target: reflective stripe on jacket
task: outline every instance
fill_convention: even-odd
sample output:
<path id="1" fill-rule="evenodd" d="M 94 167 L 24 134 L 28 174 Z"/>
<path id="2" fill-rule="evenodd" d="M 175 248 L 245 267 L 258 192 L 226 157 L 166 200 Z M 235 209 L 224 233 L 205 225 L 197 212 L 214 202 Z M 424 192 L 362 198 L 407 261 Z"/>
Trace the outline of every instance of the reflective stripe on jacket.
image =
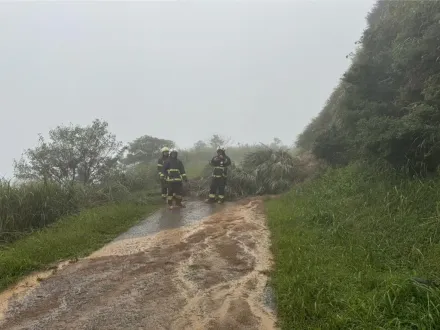
<path id="1" fill-rule="evenodd" d="M 214 156 L 210 162 L 211 166 L 213 166 L 213 172 L 212 176 L 216 178 L 226 177 L 227 175 L 227 168 L 231 163 L 231 159 L 227 156 L 226 155 L 222 161 L 218 156 Z"/>
<path id="2" fill-rule="evenodd" d="M 163 168 L 164 164 L 168 159 L 168 157 L 163 157 L 159 158 L 159 159 L 157 163 L 157 170 L 160 177 L 163 177 L 164 176 L 163 172 Z"/>
<path id="3" fill-rule="evenodd" d="M 186 177 L 185 169 L 183 165 L 183 164 L 179 159 L 175 158 L 169 158 L 164 164 L 162 173 L 165 177 L 166 175 L 166 180 L 169 182 L 181 182 L 183 178 L 184 180 Z"/>
<path id="4" fill-rule="evenodd" d="M 226 177 L 227 174 L 225 170 L 226 170 L 226 168 L 222 166 L 215 166 L 213 172 L 212 176 L 217 178 Z"/>

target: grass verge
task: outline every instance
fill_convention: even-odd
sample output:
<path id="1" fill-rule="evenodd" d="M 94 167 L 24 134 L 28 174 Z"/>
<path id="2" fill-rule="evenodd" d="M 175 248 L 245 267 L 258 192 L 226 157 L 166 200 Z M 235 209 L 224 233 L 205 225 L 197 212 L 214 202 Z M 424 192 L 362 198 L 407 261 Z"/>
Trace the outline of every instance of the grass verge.
<path id="1" fill-rule="evenodd" d="M 419 181 L 400 178 L 394 173 L 377 174 L 354 165 L 343 169 L 329 171 L 320 178 L 300 185 L 280 199 L 267 201 L 266 205 L 275 261 L 275 270 L 272 278 L 278 305 L 278 316 L 282 329 L 440 329 L 440 188 L 440 178 Z"/>
<path id="2" fill-rule="evenodd" d="M 120 204 L 111 204 L 86 210 L 76 215 L 64 217 L 52 225 L 40 230 L 12 243 L 0 247 L 0 291 L 15 282 L 22 277 L 33 271 L 42 270 L 50 264 L 60 260 L 86 256 L 104 245 L 139 221 L 142 217 L 158 208 L 159 204 L 143 205 L 138 205 L 134 203 L 122 203 Z"/>

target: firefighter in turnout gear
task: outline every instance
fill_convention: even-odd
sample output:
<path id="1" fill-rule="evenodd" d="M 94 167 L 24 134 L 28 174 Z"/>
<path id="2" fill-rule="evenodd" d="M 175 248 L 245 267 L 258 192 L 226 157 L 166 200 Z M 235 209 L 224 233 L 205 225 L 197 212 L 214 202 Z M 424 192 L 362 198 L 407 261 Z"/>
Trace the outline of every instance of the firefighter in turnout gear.
<path id="1" fill-rule="evenodd" d="M 167 184 L 165 176 L 163 172 L 163 167 L 166 161 L 168 160 L 169 156 L 169 148 L 164 146 L 161 150 L 162 155 L 159 159 L 157 163 L 157 168 L 161 184 L 161 197 L 164 199 L 168 198 L 167 197 Z"/>
<path id="2" fill-rule="evenodd" d="M 213 166 L 213 171 L 211 184 L 208 198 L 206 201 L 210 203 L 217 201 L 219 203 L 223 203 L 225 198 L 225 191 L 227 179 L 227 174 L 228 166 L 231 165 L 231 159 L 226 155 L 224 147 L 217 147 L 217 155 L 210 160 L 210 165 Z M 218 195 L 216 194 L 218 190 Z"/>
<path id="3" fill-rule="evenodd" d="M 169 158 L 167 160 L 164 164 L 162 172 L 166 179 L 168 186 L 168 195 L 167 199 L 170 209 L 174 208 L 173 207 L 173 200 L 177 201 L 176 202 L 176 207 L 185 207 L 182 203 L 183 184 L 182 181 L 188 182 L 183 163 L 177 158 L 178 154 L 177 149 L 171 149 Z"/>

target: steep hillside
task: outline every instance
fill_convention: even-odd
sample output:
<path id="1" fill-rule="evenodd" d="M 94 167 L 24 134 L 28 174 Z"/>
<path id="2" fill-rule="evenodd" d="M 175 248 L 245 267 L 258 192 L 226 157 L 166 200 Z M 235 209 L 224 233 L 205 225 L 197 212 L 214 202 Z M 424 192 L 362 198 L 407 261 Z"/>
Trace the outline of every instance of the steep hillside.
<path id="1" fill-rule="evenodd" d="M 384 160 L 396 168 L 405 167 L 414 172 L 435 171 L 440 162 L 440 112 L 437 108 L 440 104 L 440 12 L 440 1 L 379 1 L 367 18 L 368 26 L 359 42 L 359 49 L 353 56 L 353 62 L 318 117 L 314 119 L 296 141 L 300 147 L 313 150 L 315 154 L 333 164 L 345 164 L 355 159 Z"/>
<path id="2" fill-rule="evenodd" d="M 333 167 L 314 179 L 297 186 L 281 199 L 269 201 L 266 206 L 272 235 L 276 266 L 273 278 L 278 304 L 278 316 L 283 329 L 440 329 L 440 237 L 437 232 L 440 221 L 440 197 L 438 169 L 440 158 L 440 1 L 379 1 L 368 15 L 368 26 L 360 40 L 351 65 L 319 114 L 297 139 L 297 146 L 310 152 Z"/>

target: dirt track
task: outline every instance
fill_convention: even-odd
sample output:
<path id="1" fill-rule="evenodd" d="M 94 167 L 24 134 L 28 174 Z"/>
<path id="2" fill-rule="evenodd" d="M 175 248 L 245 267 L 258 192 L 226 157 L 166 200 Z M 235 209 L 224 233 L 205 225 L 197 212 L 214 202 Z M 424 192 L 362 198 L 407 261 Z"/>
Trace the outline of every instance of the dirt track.
<path id="1" fill-rule="evenodd" d="M 253 200 L 246 203 L 230 205 L 199 223 L 185 227 L 161 231 L 153 235 L 119 240 L 94 253 L 89 257 L 70 264 L 64 264 L 54 274 L 39 282 L 34 276 L 27 280 L 29 286 L 35 286 L 24 294 L 23 284 L 0 295 L 0 329 L 180 329 L 275 329 L 275 316 L 263 305 L 262 298 L 271 264 L 268 233 L 260 200 Z M 7 306 L 4 301 L 12 296 Z M 39 277 L 47 277 L 47 272 Z"/>

